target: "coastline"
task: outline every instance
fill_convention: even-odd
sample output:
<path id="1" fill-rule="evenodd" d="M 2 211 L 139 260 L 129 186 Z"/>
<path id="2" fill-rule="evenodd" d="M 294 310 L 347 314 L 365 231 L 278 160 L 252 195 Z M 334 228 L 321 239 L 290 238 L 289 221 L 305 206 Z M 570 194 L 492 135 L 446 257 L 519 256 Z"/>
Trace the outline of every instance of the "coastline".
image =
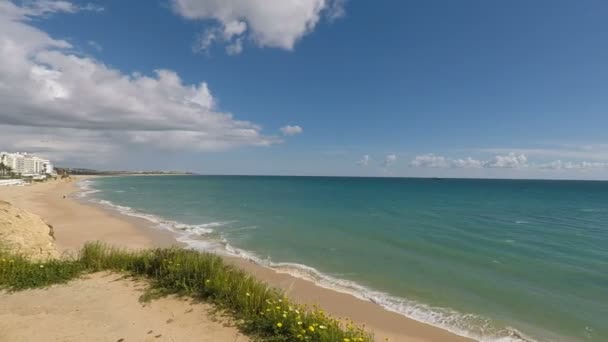
<path id="1" fill-rule="evenodd" d="M 100 205 L 79 200 L 75 196 L 81 190 L 77 187 L 76 182 L 92 177 L 80 176 L 68 181 L 64 180 L 44 183 L 25 187 L 4 188 L 0 194 L 0 198 L 39 215 L 55 229 L 57 247 L 64 254 L 82 246 L 83 242 L 97 240 L 125 248 L 140 248 L 177 245 L 181 245 L 170 232 L 158 229 L 145 219 L 128 216 Z M 288 296 L 297 302 L 320 305 L 327 312 L 337 317 L 348 317 L 361 324 L 365 324 L 366 328 L 375 333 L 377 341 L 383 341 L 387 338 L 391 341 L 472 341 L 472 340 L 386 310 L 377 304 L 357 298 L 349 294 L 339 292 L 319 286 L 311 281 L 295 277 L 257 264 L 242 258 L 222 256 L 226 261 L 241 268 L 270 285 L 284 290 Z"/>

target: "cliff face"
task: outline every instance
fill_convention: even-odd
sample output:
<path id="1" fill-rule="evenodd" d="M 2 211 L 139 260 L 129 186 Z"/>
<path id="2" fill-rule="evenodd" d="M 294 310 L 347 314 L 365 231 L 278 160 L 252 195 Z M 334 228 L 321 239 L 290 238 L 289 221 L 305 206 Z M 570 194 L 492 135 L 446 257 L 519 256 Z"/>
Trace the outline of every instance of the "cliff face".
<path id="1" fill-rule="evenodd" d="M 14 253 L 21 254 L 33 260 L 47 260 L 51 258 L 58 258 L 59 254 L 55 247 L 52 227 L 43 222 L 39 216 L 13 206 L 8 202 L 0 201 L 0 246 Z"/>

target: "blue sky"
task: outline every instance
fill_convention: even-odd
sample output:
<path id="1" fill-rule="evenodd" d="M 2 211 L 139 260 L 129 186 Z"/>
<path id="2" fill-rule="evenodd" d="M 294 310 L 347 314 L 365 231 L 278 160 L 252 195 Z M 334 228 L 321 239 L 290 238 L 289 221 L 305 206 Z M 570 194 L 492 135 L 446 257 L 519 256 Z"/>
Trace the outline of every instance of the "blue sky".
<path id="1" fill-rule="evenodd" d="M 344 1 L 316 0 L 294 1 L 144 0 L 138 1 L 67 2 L 63 1 L 13 1 L 0 8 L 0 19 L 11 28 L 3 37 L 25 46 L 23 76 L 0 72 L 0 80 L 19 76 L 25 90 L 44 83 L 53 93 L 33 105 L 17 101 L 28 94 L 0 90 L 0 130 L 13 133 L 0 138 L 0 149 L 24 149 L 60 160 L 58 164 L 106 168 L 190 170 L 203 173 L 387 176 L 423 176 L 608 179 L 608 3 L 604 1 L 437 1 Z M 104 72 L 92 72 L 87 80 L 75 66 L 82 62 Z M 132 106 L 114 104 L 108 92 L 123 86 L 131 88 L 116 96 L 116 103 L 138 102 Z M 154 73 L 160 69 L 169 71 L 179 79 L 177 89 L 171 81 Z M 153 93 L 136 78 L 147 77 L 159 81 Z M 19 55 L 9 51 L 0 56 L 5 64 L 18 62 Z M 45 68 L 43 75 L 32 79 L 31 68 Z M 293 128 L 287 136 L 280 130 L 289 124 Z M 31 29 L 47 37 L 29 37 Z M 190 99 L 204 96 L 203 105 Z M 61 54 L 50 59 L 49 52 Z"/>

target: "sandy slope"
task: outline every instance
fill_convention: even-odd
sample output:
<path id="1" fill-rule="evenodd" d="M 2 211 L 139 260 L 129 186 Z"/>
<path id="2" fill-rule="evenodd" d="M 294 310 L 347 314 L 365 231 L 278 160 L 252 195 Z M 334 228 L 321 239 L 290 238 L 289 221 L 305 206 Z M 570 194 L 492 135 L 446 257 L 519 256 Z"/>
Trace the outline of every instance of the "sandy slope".
<path id="1" fill-rule="evenodd" d="M 33 260 L 46 260 L 59 257 L 54 243 L 53 232 L 51 227 L 44 223 L 42 219 L 38 216 L 29 212 L 16 207 L 7 202 L 0 200 L 0 247 L 8 249 L 17 254 L 24 255 Z"/>
<path id="2" fill-rule="evenodd" d="M 145 284 L 134 281 L 121 279 L 118 274 L 98 273 L 79 280 L 73 281 L 66 285 L 53 286 L 47 289 L 29 290 L 11 294 L 0 293 L 0 341 L 112 341 L 175 341 L 242 342 L 250 340 L 239 333 L 236 328 L 227 326 L 210 318 L 210 306 L 205 304 L 195 304 L 175 298 L 163 298 L 144 305 L 138 301 Z"/>

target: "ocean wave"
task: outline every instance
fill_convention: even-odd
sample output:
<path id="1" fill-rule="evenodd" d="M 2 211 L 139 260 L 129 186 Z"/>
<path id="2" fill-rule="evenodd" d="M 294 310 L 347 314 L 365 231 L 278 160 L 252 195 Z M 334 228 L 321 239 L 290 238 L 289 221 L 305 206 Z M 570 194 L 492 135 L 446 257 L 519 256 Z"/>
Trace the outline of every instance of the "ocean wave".
<path id="1" fill-rule="evenodd" d="M 604 211 L 604 209 L 598 208 L 582 208 L 584 209 L 579 209 L 579 211 L 586 212 L 600 212 Z"/>
<path id="2" fill-rule="evenodd" d="M 94 181 L 89 179 L 79 181 L 79 182 L 75 184 L 82 190 L 75 195 L 79 198 L 85 198 L 94 193 L 100 192 L 100 190 L 93 188 Z"/>
<path id="3" fill-rule="evenodd" d="M 227 224 L 224 222 L 213 222 L 202 224 L 190 224 L 164 219 L 156 215 L 145 213 L 142 212 L 127 206 L 118 205 L 106 200 L 100 200 L 92 199 L 92 201 L 113 209 L 124 215 L 144 219 L 151 222 L 158 228 L 168 230 L 179 235 L 185 235 L 184 238 L 198 238 L 203 236 L 212 234 L 215 232 L 213 228 Z"/>
<path id="4" fill-rule="evenodd" d="M 168 230 L 176 234 L 176 240 L 186 245 L 188 248 L 241 258 L 272 269 L 280 273 L 284 273 L 302 279 L 310 281 L 324 288 L 351 295 L 359 299 L 372 302 L 387 310 L 424 323 L 446 330 L 455 334 L 473 339 L 482 342 L 537 342 L 519 331 L 510 327 L 498 329 L 492 324 L 491 320 L 477 315 L 461 313 L 452 309 L 432 306 L 374 290 L 349 280 L 337 278 L 321 272 L 313 267 L 297 263 L 275 262 L 269 259 L 261 258 L 253 252 L 231 246 L 221 233 L 217 233 L 214 229 L 234 222 L 212 222 L 200 224 L 190 224 L 164 219 L 156 215 L 145 213 L 127 206 L 118 205 L 109 201 L 90 198 L 89 200 L 117 211 L 122 214 L 147 220 L 154 224 L 157 228 Z M 82 190 L 80 197 L 87 197 L 91 194 L 100 191 L 92 188 L 93 182 L 86 180 L 78 183 Z"/>
<path id="5" fill-rule="evenodd" d="M 412 319 L 444 329 L 458 335 L 484 342 L 534 342 L 535 340 L 510 327 L 498 330 L 493 326 L 490 320 L 473 314 L 464 314 L 451 309 L 431 306 L 371 289 L 349 280 L 336 278 L 321 272 L 310 266 L 294 263 L 282 263 L 259 259 L 249 253 L 249 258 L 259 264 L 271 268 L 277 272 L 286 274 L 313 282 L 319 286 L 335 291 L 352 295 L 356 298 L 374 303 L 389 311 L 397 313 Z"/>

